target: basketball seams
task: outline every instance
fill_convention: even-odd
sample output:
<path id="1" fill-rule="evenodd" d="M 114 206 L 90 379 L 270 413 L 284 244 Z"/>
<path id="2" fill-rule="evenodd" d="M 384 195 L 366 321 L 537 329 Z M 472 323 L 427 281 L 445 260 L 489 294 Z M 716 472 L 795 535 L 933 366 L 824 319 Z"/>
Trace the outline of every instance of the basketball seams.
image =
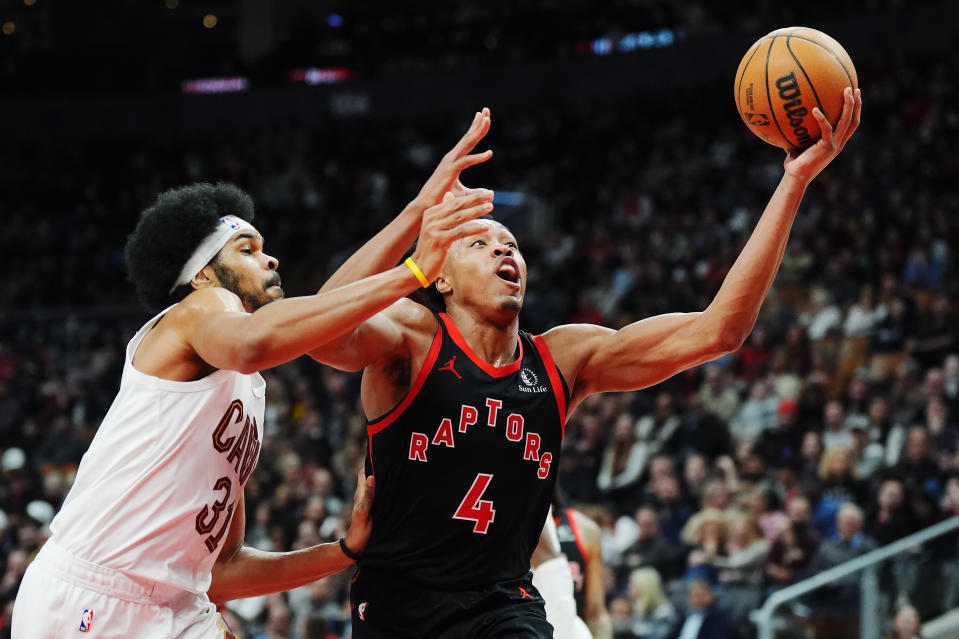
<path id="1" fill-rule="evenodd" d="M 787 36 L 786 41 L 786 48 L 796 63 L 799 69 L 805 78 L 812 92 L 817 104 L 817 106 L 821 112 L 825 115 L 825 112 L 820 99 L 814 85 L 800 60 L 794 52 L 789 41 L 792 36 Z"/>
<path id="2" fill-rule="evenodd" d="M 796 146 L 791 142 L 786 134 L 783 130 L 778 121 L 777 115 L 772 102 L 772 96 L 769 84 L 769 62 L 773 46 L 776 40 L 780 36 L 773 36 L 767 50 L 765 67 L 764 72 L 764 76 L 766 87 L 767 100 L 769 107 L 770 115 L 780 134 L 783 140 L 787 142 L 792 146 Z"/>
<path id="3" fill-rule="evenodd" d="M 796 38 L 815 45 L 827 52 L 831 56 L 833 57 L 842 69 L 847 78 L 850 88 L 854 84 L 850 73 L 840 57 L 830 48 L 815 40 L 799 35 L 790 35 L 786 38 Z"/>
<path id="4" fill-rule="evenodd" d="M 748 126 L 748 122 L 744 114 L 744 110 L 742 106 L 742 85 L 746 75 L 746 73 L 753 59 L 763 43 L 760 41 L 755 44 L 748 60 L 742 65 L 742 71 L 739 77 L 736 98 L 737 104 L 742 119 Z"/>

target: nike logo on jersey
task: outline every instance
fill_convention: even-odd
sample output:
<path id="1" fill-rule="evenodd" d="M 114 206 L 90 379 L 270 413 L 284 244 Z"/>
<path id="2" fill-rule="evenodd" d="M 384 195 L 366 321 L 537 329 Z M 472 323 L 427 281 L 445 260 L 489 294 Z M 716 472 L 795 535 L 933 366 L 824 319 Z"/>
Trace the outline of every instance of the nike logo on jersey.
<path id="1" fill-rule="evenodd" d="M 453 356 L 444 366 L 437 369 L 437 371 L 449 371 L 453 373 L 458 379 L 462 379 L 462 377 L 454 368 L 456 356 Z"/>

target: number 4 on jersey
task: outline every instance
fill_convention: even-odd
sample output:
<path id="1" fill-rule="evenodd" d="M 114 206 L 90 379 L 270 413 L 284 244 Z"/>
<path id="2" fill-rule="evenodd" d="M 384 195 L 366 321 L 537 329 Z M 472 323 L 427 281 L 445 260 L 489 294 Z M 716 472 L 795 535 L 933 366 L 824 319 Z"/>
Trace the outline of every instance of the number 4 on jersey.
<path id="1" fill-rule="evenodd" d="M 477 475 L 467 493 L 454 514 L 452 519 L 471 521 L 475 522 L 472 532 L 480 534 L 487 534 L 489 526 L 494 521 L 495 513 L 492 501 L 480 499 L 494 476 L 482 473 Z"/>

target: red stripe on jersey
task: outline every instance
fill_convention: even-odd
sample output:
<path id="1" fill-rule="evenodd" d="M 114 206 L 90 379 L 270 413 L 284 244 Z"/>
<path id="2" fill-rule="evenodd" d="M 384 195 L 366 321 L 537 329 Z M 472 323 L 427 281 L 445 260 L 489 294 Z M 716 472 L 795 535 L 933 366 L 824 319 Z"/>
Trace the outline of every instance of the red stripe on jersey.
<path id="1" fill-rule="evenodd" d="M 565 436 L 566 408 L 566 400 L 561 379 L 558 369 L 544 340 L 541 335 L 532 336 L 532 340 L 543 361 L 554 392 L 559 410 L 560 422 L 562 432 Z"/>
<path id="2" fill-rule="evenodd" d="M 438 356 L 442 342 L 442 331 L 438 329 L 434 337 L 432 344 L 424 362 L 410 390 L 398 406 L 383 417 L 373 422 L 368 425 L 368 434 L 372 436 L 382 431 L 398 418 L 414 400 L 425 382 Z"/>
<path id="3" fill-rule="evenodd" d="M 576 544 L 582 556 L 584 561 L 588 561 L 588 554 L 584 543 L 582 539 L 580 531 L 575 519 L 574 510 L 571 508 L 566 508 L 566 516 L 569 522 L 570 527 L 575 539 Z"/>
<path id="4" fill-rule="evenodd" d="M 523 345 L 518 335 L 517 340 L 519 348 L 519 355 L 516 361 L 505 366 L 497 367 L 483 360 L 473 352 L 451 319 L 444 313 L 440 313 L 439 315 L 453 340 L 457 345 L 479 368 L 492 377 L 496 378 L 500 378 L 518 371 L 521 365 L 523 357 Z"/>

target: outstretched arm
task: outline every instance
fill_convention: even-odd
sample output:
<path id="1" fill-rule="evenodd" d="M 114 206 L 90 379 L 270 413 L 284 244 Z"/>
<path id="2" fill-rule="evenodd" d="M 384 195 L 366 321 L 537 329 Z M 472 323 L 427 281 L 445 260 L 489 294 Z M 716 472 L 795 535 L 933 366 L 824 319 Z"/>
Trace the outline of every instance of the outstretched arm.
<path id="1" fill-rule="evenodd" d="M 178 328 L 189 346 L 211 367 L 248 373 L 279 365 L 347 335 L 363 322 L 419 287 L 420 283 L 408 267 L 402 264 L 389 270 L 341 287 L 309 296 L 275 301 L 251 313 L 244 312 L 236 295 L 219 287 L 201 289 L 190 295 L 177 311 Z M 474 219 L 488 212 L 493 207 L 480 192 L 457 197 L 448 194 L 443 203 L 424 212 L 419 243 L 414 259 L 427 277 L 436 278 L 451 244 L 460 238 L 482 232 L 485 227 Z"/>
<path id="2" fill-rule="evenodd" d="M 845 105 L 835 131 L 817 108 L 814 113 L 822 131 L 822 139 L 801 153 L 789 154 L 784 162 L 785 172 L 747 243 L 727 275 L 712 303 L 703 312 L 655 316 L 629 325 L 618 331 L 590 325 L 570 325 L 558 327 L 544 335 L 550 350 L 572 388 L 571 408 L 589 394 L 608 391 L 634 390 L 657 383 L 681 371 L 738 349 L 753 328 L 761 306 L 779 268 L 793 221 L 807 186 L 840 152 L 860 122 L 861 94 L 850 89 L 844 93 Z"/>
<path id="3" fill-rule="evenodd" d="M 491 149 L 477 154 L 470 153 L 489 131 L 491 121 L 489 108 L 484 108 L 481 112 L 477 112 L 468 130 L 452 149 L 445 155 L 418 194 L 399 215 L 350 257 L 330 278 L 321 288 L 321 292 L 347 284 L 393 267 L 400 259 L 416 238 L 424 211 L 442 202 L 445 193 L 451 192 L 455 195 L 465 195 L 472 192 L 480 193 L 491 202 L 493 193 L 484 189 L 469 189 L 463 186 L 459 179 L 461 171 L 492 158 Z"/>
<path id="4" fill-rule="evenodd" d="M 238 501 L 223 550 L 214 564 L 208 596 L 213 603 L 221 604 L 231 600 L 268 594 L 289 590 L 318 580 L 352 565 L 354 561 L 345 555 L 338 542 L 323 544 L 292 552 L 267 552 L 244 546 L 245 524 L 244 505 L 242 496 Z M 374 478 L 368 478 L 360 471 L 356 490 L 351 524 L 344 541 L 352 552 L 361 553 L 370 536 L 370 513 L 374 490 Z"/>

